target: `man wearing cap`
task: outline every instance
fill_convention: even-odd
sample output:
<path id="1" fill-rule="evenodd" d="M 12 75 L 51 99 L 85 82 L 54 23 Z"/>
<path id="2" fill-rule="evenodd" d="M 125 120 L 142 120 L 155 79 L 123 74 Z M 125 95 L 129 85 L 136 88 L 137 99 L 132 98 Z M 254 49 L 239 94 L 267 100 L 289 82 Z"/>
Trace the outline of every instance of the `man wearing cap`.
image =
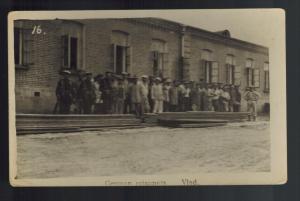
<path id="1" fill-rule="evenodd" d="M 65 70 L 60 73 L 62 76 L 62 77 L 58 82 L 56 89 L 56 93 L 57 101 L 56 105 L 54 109 L 54 113 L 56 113 L 57 107 L 58 107 L 60 115 L 61 114 L 69 114 L 70 112 L 70 107 L 72 103 L 72 84 L 69 78 L 70 72 L 71 71 Z"/>
<path id="2" fill-rule="evenodd" d="M 163 94 L 164 98 L 163 105 L 164 112 L 169 112 L 170 98 L 169 93 L 170 87 L 171 89 L 170 83 L 171 85 L 171 79 L 167 78 L 164 83 L 163 88 Z"/>
<path id="3" fill-rule="evenodd" d="M 248 87 L 246 90 L 245 95 L 244 93 L 244 98 L 247 102 L 247 112 L 249 112 L 248 120 L 251 121 L 251 120 L 256 121 L 257 112 L 256 107 L 257 101 L 259 100 L 260 96 L 261 95 L 257 92 L 256 92 L 254 87 Z"/>
<path id="4" fill-rule="evenodd" d="M 152 87 L 151 92 L 152 93 L 151 96 L 154 102 L 153 114 L 154 113 L 162 113 L 163 111 L 163 99 L 164 101 L 163 94 L 163 88 L 161 82 L 161 78 L 157 77 L 156 76 L 155 81 Z"/>
<path id="5" fill-rule="evenodd" d="M 86 114 L 91 114 L 92 110 L 92 107 L 95 102 L 96 97 L 95 93 L 94 84 L 92 78 L 92 73 L 86 73 L 85 77 L 81 84 L 79 88 L 79 97 L 81 100 L 83 104 L 83 113 Z"/>

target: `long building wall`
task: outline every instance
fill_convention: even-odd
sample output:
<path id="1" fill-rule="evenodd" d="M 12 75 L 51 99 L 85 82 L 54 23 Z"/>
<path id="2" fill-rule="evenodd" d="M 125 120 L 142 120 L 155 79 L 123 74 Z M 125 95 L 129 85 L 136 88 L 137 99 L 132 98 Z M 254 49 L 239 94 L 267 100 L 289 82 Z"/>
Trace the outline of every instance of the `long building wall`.
<path id="1" fill-rule="evenodd" d="M 145 74 L 152 75 L 153 71 L 153 62 L 151 52 L 151 43 L 152 39 L 159 39 L 165 41 L 167 45 L 168 58 L 165 67 L 164 75 L 176 79 L 180 78 L 181 60 L 181 33 L 161 26 L 155 26 L 144 23 L 127 20 L 116 19 L 100 20 L 93 19 L 89 20 L 77 20 L 82 27 L 79 56 L 78 61 L 78 68 L 91 72 L 95 75 L 99 73 L 103 73 L 108 70 L 113 70 L 113 62 L 112 31 L 121 31 L 127 33 L 129 37 L 128 43 L 131 49 L 129 73 L 140 75 Z M 72 23 L 58 20 L 49 20 L 45 21 L 24 21 L 15 25 L 26 29 L 32 31 L 33 26 L 40 25 L 46 34 L 29 34 L 29 48 L 31 65 L 25 69 L 16 68 L 16 103 L 17 113 L 52 113 L 56 100 L 55 93 L 55 89 L 62 66 L 63 49 L 62 44 L 62 36 L 68 28 L 71 31 L 76 28 Z M 189 40 L 190 56 L 189 60 L 190 64 L 189 71 L 191 80 L 199 81 L 199 77 L 201 53 L 202 49 L 210 49 L 213 53 L 213 60 L 219 61 L 219 78 L 220 82 L 225 82 L 225 58 L 227 54 L 234 54 L 237 64 L 242 66 L 241 88 L 244 90 L 246 83 L 246 79 L 245 60 L 252 57 L 260 68 L 260 84 L 259 91 L 262 95 L 262 99 L 259 102 L 259 109 L 261 110 L 265 102 L 269 102 L 269 94 L 263 92 L 264 88 L 263 63 L 268 61 L 268 55 L 251 51 L 241 48 L 230 46 L 203 38 L 190 35 Z M 243 110 L 245 110 L 245 102 L 243 102 Z"/>

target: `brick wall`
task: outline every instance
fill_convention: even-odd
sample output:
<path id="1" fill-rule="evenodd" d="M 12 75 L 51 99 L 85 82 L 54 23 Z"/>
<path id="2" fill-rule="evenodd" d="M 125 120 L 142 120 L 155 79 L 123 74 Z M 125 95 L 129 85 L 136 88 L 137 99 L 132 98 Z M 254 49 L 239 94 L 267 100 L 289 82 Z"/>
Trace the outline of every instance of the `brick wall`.
<path id="1" fill-rule="evenodd" d="M 83 25 L 82 38 L 79 53 L 79 69 L 84 69 L 91 72 L 95 75 L 99 73 L 103 73 L 108 70 L 113 70 L 113 51 L 111 37 L 112 30 L 118 30 L 129 34 L 129 44 L 131 48 L 131 63 L 129 71 L 133 74 L 140 75 L 145 74 L 152 75 L 153 71 L 153 62 L 151 54 L 151 43 L 152 39 L 159 39 L 167 42 L 168 52 L 168 61 L 165 74 L 173 79 L 178 77 L 180 66 L 182 62 L 181 57 L 181 37 L 180 33 L 169 29 L 130 20 L 126 19 L 90 19 L 86 20 L 77 20 Z M 30 36 L 32 41 L 30 59 L 34 63 L 27 69 L 16 69 L 16 107 L 18 113 L 51 113 L 56 101 L 55 92 L 55 88 L 59 78 L 58 73 L 62 66 L 62 45 L 61 36 L 65 33 L 66 27 L 73 28 L 72 23 L 65 23 L 60 20 L 50 20 L 48 21 L 24 21 L 22 26 L 30 30 L 35 25 L 39 25 L 46 34 L 35 34 Z M 219 75 L 220 81 L 225 81 L 225 58 L 227 54 L 231 54 L 235 55 L 237 65 L 242 65 L 242 90 L 246 85 L 246 79 L 245 62 L 246 58 L 250 57 L 254 59 L 261 70 L 260 75 L 260 86 L 259 91 L 262 95 L 259 106 L 260 110 L 263 104 L 268 101 L 269 95 L 263 92 L 263 63 L 268 60 L 268 56 L 263 54 L 235 47 L 233 47 L 199 37 L 191 36 L 187 35 L 185 45 L 190 49 L 185 51 L 185 56 L 189 57 L 189 64 L 188 75 L 190 80 L 199 80 L 198 76 L 200 67 L 201 49 L 209 49 L 213 51 L 213 59 L 219 62 L 220 71 Z M 39 92 L 40 96 L 35 96 L 35 92 Z M 245 110 L 245 104 L 243 101 L 243 110 Z"/>
<path id="2" fill-rule="evenodd" d="M 264 70 L 263 72 L 264 63 L 269 61 L 269 58 L 267 54 L 260 53 L 253 50 L 251 51 L 243 48 L 235 47 L 216 42 L 195 36 L 189 36 L 189 40 L 192 40 L 189 47 L 191 52 L 189 62 L 190 60 L 190 79 L 192 80 L 199 81 L 200 70 L 201 62 L 201 54 L 203 49 L 208 49 L 212 51 L 212 60 L 219 62 L 219 82 L 226 83 L 226 70 L 225 66 L 227 53 L 233 55 L 236 61 L 236 66 L 240 66 L 241 76 L 241 84 L 240 88 L 243 93 L 247 85 L 247 75 L 245 65 L 247 58 L 252 58 L 255 62 L 255 68 L 260 68 L 260 84 L 257 90 L 261 95 L 261 98 L 258 103 L 258 110 L 262 111 L 263 107 L 266 102 L 269 103 L 269 94 L 264 91 Z M 247 106 L 245 101 L 243 99 L 242 104 L 242 110 L 246 110 Z"/>
<path id="3" fill-rule="evenodd" d="M 113 54 L 111 38 L 111 34 L 113 30 L 117 30 L 125 32 L 129 34 L 130 41 L 129 44 L 131 48 L 131 65 L 129 71 L 133 74 L 140 75 L 145 74 L 152 75 L 153 71 L 153 62 L 151 52 L 151 43 L 152 39 L 160 39 L 166 42 L 168 47 L 168 65 L 166 68 L 166 75 L 175 78 L 176 76 L 179 63 L 180 45 L 180 35 L 177 33 L 162 29 L 148 26 L 141 23 L 136 23 L 124 20 L 114 19 L 110 19 L 108 20 L 82 20 L 81 22 L 85 24 L 86 44 L 86 69 L 91 70 L 94 74 L 103 73 L 107 70 L 113 70 Z"/>

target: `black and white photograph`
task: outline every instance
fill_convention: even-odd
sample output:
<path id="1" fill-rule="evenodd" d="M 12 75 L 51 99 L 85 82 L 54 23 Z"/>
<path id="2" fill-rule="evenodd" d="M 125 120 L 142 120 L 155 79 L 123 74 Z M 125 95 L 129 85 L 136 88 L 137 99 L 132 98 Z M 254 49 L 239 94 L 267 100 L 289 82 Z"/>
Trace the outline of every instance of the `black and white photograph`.
<path id="1" fill-rule="evenodd" d="M 10 174 L 11 184 L 15 186 L 128 186 L 251 184 L 277 184 L 286 182 L 286 117 L 285 74 L 285 24 L 284 11 L 277 9 L 227 9 L 221 10 L 163 10 L 101 11 L 42 11 L 12 12 L 9 16 L 8 44 L 9 48 Z"/>

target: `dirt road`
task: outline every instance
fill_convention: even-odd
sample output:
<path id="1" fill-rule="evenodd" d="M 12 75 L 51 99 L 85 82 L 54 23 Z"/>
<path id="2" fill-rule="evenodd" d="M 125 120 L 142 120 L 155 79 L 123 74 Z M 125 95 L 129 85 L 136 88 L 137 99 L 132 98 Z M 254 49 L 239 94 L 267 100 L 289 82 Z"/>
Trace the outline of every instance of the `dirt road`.
<path id="1" fill-rule="evenodd" d="M 173 129 L 157 127 L 153 127 L 137 129 L 130 129 L 86 132 L 76 133 L 64 133 L 17 136 L 18 152 L 18 178 L 41 178 L 93 176 L 126 175 L 153 174 L 194 173 L 199 172 L 203 173 L 212 172 L 261 172 L 270 170 L 270 145 L 269 122 L 266 121 L 253 124 L 249 123 L 245 124 L 236 124 L 224 127 L 177 129 Z"/>

